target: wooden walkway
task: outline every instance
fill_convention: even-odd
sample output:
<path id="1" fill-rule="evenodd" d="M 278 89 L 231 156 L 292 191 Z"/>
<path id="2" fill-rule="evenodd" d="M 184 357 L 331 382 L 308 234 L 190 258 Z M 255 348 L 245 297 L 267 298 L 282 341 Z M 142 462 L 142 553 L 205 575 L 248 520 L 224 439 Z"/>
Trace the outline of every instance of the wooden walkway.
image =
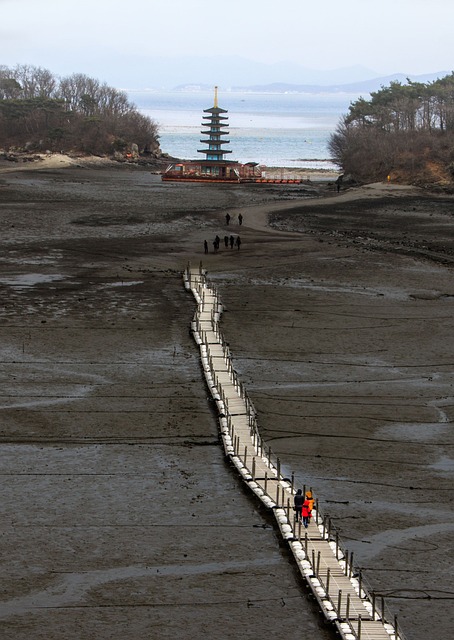
<path id="1" fill-rule="evenodd" d="M 280 460 L 276 459 L 260 437 L 254 407 L 233 368 L 229 350 L 219 329 L 219 321 L 222 311 L 222 305 L 216 290 L 208 284 L 202 264 L 196 269 L 187 268 L 184 273 L 184 285 L 195 297 L 197 305 L 191 328 L 195 341 L 199 346 L 206 383 L 217 406 L 220 430 L 225 452 L 251 490 L 267 508 L 272 509 L 282 536 L 288 543 L 300 571 L 318 602 L 324 617 L 333 623 L 343 640 L 405 640 L 394 619 L 392 623 L 387 620 L 383 598 L 377 603 L 364 586 L 361 575 L 354 571 L 352 555 L 341 549 L 338 537 L 330 522 L 319 513 L 317 500 L 314 506 L 313 516 L 307 529 L 295 522 L 293 506 L 295 492 L 294 479 L 283 478 L 280 471 Z"/>

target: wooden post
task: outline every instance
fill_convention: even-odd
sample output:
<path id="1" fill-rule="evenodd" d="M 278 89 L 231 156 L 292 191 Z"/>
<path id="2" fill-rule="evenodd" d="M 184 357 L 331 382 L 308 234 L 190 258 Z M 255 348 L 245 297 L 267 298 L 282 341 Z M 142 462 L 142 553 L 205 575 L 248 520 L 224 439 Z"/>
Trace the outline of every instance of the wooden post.
<path id="1" fill-rule="evenodd" d="M 353 554 L 354 556 L 353 550 L 350 554 L 350 558 L 349 573 L 349 578 L 353 577 L 352 576 L 353 570 Z"/>
<path id="2" fill-rule="evenodd" d="M 319 576 L 320 566 L 321 552 L 322 551 L 318 551 L 317 558 L 317 566 L 316 573 L 317 579 Z"/>
<path id="3" fill-rule="evenodd" d="M 359 596 L 361 600 L 362 598 L 362 571 L 363 570 L 359 569 L 359 577 L 358 575 L 359 581 Z"/>
<path id="4" fill-rule="evenodd" d="M 331 520 L 332 519 L 328 518 L 327 539 L 329 541 L 330 541 L 331 535 Z"/>
<path id="5" fill-rule="evenodd" d="M 375 615 L 376 595 L 374 591 L 372 594 L 372 620 L 375 621 Z"/>
<path id="6" fill-rule="evenodd" d="M 345 616 L 347 620 L 350 616 L 349 617 L 350 603 L 350 595 L 348 592 L 347 596 L 346 605 L 346 614 Z"/>
<path id="7" fill-rule="evenodd" d="M 305 534 L 305 549 L 306 559 L 308 555 L 308 535 L 306 531 Z M 300 531 L 301 529 L 301 521 L 300 523 Z"/>
<path id="8" fill-rule="evenodd" d="M 253 481 L 255 481 L 256 462 L 256 460 L 255 455 L 252 460 L 252 473 L 251 473 Z"/>
<path id="9" fill-rule="evenodd" d="M 266 471 L 265 470 L 264 485 L 264 489 L 266 495 L 267 493 L 267 484 L 268 476 Z"/>
<path id="10" fill-rule="evenodd" d="M 395 640 L 399 640 L 398 633 L 398 628 L 397 615 L 395 615 L 394 618 L 394 626 L 395 636 Z"/>
<path id="11" fill-rule="evenodd" d="M 319 512 L 318 497 L 316 500 L 316 524 L 318 527 Z"/>
<path id="12" fill-rule="evenodd" d="M 326 516 L 323 517 L 322 526 L 322 535 L 323 539 L 325 539 L 325 535 L 326 521 Z"/>
<path id="13" fill-rule="evenodd" d="M 330 574 L 330 567 L 327 568 L 326 585 L 326 593 L 329 599 L 329 592 Z"/>
<path id="14" fill-rule="evenodd" d="M 357 640 L 361 640 L 361 623 L 362 619 L 360 614 L 358 617 L 358 627 Z"/>
<path id="15" fill-rule="evenodd" d="M 384 622 L 385 618 L 385 603 L 383 595 L 381 598 L 381 614 L 382 622 Z"/>
<path id="16" fill-rule="evenodd" d="M 339 558 L 338 554 L 339 550 L 339 535 L 337 530 L 336 532 L 336 560 L 340 559 Z"/>
<path id="17" fill-rule="evenodd" d="M 345 560 L 345 575 L 348 576 L 348 564 L 349 554 L 348 550 L 345 550 L 344 556 Z"/>
<path id="18" fill-rule="evenodd" d="M 338 601 L 337 605 L 338 613 L 338 617 L 341 618 L 341 606 L 342 594 L 342 590 L 339 590 L 338 595 Z"/>
<path id="19" fill-rule="evenodd" d="M 294 473 L 292 470 L 291 479 L 291 492 L 293 496 L 294 490 Z"/>
<path id="20" fill-rule="evenodd" d="M 280 492 L 279 489 L 279 485 L 277 482 L 276 487 L 276 503 L 278 507 L 280 503 L 279 500 L 279 496 Z"/>
<path id="21" fill-rule="evenodd" d="M 280 458 L 277 458 L 277 478 L 279 481 L 281 476 L 280 469 L 281 465 L 280 462 Z"/>
<path id="22" fill-rule="evenodd" d="M 244 459 L 243 463 L 246 468 L 247 466 L 247 451 L 248 449 L 247 444 L 244 449 Z"/>
<path id="23" fill-rule="evenodd" d="M 315 551 L 316 550 L 312 549 L 312 570 L 314 575 L 316 576 L 316 568 L 315 555 Z"/>

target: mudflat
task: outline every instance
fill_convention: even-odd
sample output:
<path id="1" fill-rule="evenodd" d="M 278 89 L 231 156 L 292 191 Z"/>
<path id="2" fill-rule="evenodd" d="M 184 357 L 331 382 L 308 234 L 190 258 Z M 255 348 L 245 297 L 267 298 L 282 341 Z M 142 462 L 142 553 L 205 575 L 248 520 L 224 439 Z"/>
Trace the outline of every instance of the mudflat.
<path id="1" fill-rule="evenodd" d="M 2 218 L 0 253 L 2 388 L 0 432 L 2 565 L 1 627 L 4 640 L 103 638 L 255 638 L 267 635 L 295 638 L 332 638 L 330 628 L 323 623 L 268 515 L 245 489 L 223 456 L 214 409 L 205 387 L 196 346 L 189 331 L 195 303 L 183 287 L 182 272 L 187 262 L 203 263 L 225 306 L 221 324 L 237 370 L 257 410 L 260 430 L 288 474 L 294 473 L 297 484 L 312 486 L 323 513 L 328 513 L 370 590 L 382 597 L 408 639 L 449 637 L 453 581 L 453 432 L 454 198 L 388 183 L 335 192 L 327 181 L 292 185 L 213 185 L 162 183 L 159 176 L 134 167 L 57 166 L 16 168 L 0 166 L 0 210 Z M 231 235 L 242 237 L 241 249 L 223 244 Z M 221 237 L 220 251 L 213 253 L 214 236 Z"/>

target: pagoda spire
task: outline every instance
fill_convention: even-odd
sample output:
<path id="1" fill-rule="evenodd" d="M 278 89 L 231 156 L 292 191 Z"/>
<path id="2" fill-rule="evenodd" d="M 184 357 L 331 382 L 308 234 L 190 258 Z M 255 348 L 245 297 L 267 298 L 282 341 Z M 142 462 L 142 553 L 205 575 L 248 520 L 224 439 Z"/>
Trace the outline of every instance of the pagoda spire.
<path id="1" fill-rule="evenodd" d="M 218 86 L 215 86 L 214 89 L 214 108 L 217 108 L 218 106 Z"/>

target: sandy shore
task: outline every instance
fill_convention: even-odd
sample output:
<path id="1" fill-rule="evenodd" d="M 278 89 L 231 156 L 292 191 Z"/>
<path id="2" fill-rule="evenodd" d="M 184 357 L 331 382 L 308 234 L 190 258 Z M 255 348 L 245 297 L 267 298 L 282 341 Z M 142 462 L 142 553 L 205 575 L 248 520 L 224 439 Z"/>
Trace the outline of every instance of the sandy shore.
<path id="1" fill-rule="evenodd" d="M 3 222 L 0 263 L 3 396 L 0 456 L 2 460 L 2 636 L 7 640 L 38 638 L 194 638 L 253 638 L 270 633 L 291 638 L 330 638 L 268 516 L 244 489 L 222 456 L 213 409 L 202 379 L 197 350 L 188 330 L 194 307 L 182 284 L 181 273 L 187 261 L 204 263 L 225 304 L 222 326 L 238 371 L 258 411 L 261 431 L 290 474 L 312 486 L 373 591 L 383 596 L 409 639 L 449 637 L 450 622 L 446 613 L 454 588 L 452 576 L 453 382 L 453 199 L 393 185 L 377 184 L 336 194 L 331 184 L 233 186 L 162 183 L 158 176 L 134 167 L 19 166 L 0 166 L 0 202 Z M 242 234 L 241 249 L 203 255 L 203 241 L 218 235 Z M 227 228 L 225 212 L 233 216 Z"/>

